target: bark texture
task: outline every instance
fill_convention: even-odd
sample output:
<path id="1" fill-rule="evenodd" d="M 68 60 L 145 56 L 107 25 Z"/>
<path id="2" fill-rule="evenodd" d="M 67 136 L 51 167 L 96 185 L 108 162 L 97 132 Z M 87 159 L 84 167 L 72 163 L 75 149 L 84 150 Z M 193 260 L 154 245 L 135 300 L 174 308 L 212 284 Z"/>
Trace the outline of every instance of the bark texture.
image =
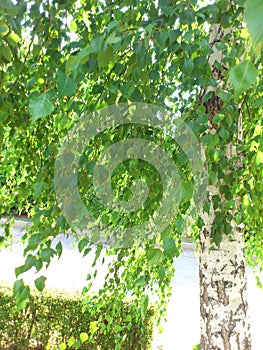
<path id="1" fill-rule="evenodd" d="M 242 230 L 242 226 L 238 226 L 234 220 L 231 221 L 231 240 L 229 235 L 223 235 L 219 249 L 214 243 L 211 247 L 211 236 L 215 215 L 212 198 L 213 195 L 218 195 L 222 204 L 225 200 L 224 195 L 220 193 L 219 186 L 224 185 L 224 179 L 220 179 L 216 184 L 210 184 L 207 189 L 207 200 L 210 205 L 210 210 L 209 214 L 204 211 L 200 214 L 204 222 L 204 226 L 200 234 L 199 283 L 200 281 L 200 301 L 201 347 L 204 350 L 251 350 L 251 344 L 250 325 L 248 316 L 247 289 L 247 282 L 245 272 L 244 239 Z M 217 80 L 219 89 L 225 78 L 219 70 L 214 66 L 215 60 L 222 64 L 222 51 L 216 50 L 215 43 L 220 41 L 226 34 L 231 33 L 230 29 L 224 30 L 219 23 L 211 26 L 210 37 L 210 45 L 213 50 L 213 54 L 209 58 L 209 62 L 211 69 L 213 78 Z M 210 126 L 206 133 L 215 134 L 216 130 L 213 124 L 213 117 L 221 110 L 221 102 L 217 95 L 216 88 L 211 86 L 203 93 L 203 97 L 208 91 L 212 92 L 212 98 L 204 103 L 206 111 L 209 115 Z M 225 158 L 230 159 L 237 155 L 235 144 L 230 144 L 226 147 Z M 236 136 L 237 140 L 242 138 L 242 114 L 240 114 Z M 239 206 L 239 200 L 237 197 L 235 207 L 232 211 L 233 217 Z M 242 166 L 242 157 L 240 157 L 236 163 L 236 168 Z M 205 148 L 202 153 L 205 154 Z"/>
<path id="2" fill-rule="evenodd" d="M 199 266 L 200 292 L 201 341 L 201 346 L 203 350 L 250 350 L 251 346 L 250 325 L 248 316 L 247 289 L 247 282 L 245 274 L 244 241 L 243 234 L 241 228 L 233 224 L 233 239 L 231 242 L 228 237 L 224 236 L 219 248 L 211 250 L 210 241 L 210 235 L 213 218 L 211 211 L 209 216 L 204 214 L 203 217 L 206 223 L 200 236 L 201 248 Z"/>

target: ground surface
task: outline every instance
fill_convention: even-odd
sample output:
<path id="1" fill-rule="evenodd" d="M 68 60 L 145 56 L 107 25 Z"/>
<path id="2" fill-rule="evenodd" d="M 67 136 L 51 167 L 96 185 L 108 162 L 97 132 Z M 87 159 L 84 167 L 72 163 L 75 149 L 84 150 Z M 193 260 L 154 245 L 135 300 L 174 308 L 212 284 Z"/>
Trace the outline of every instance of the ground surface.
<path id="1" fill-rule="evenodd" d="M 195 255 L 191 249 L 185 249 L 183 254 L 179 258 L 174 261 L 176 272 L 172 282 L 173 292 L 168 309 L 168 320 L 164 327 L 164 331 L 161 335 L 156 332 L 153 349 L 174 350 L 191 350 L 193 345 L 198 344 L 199 340 L 199 309 L 198 286 L 198 264 Z M 84 258 L 81 257 L 76 248 L 72 247 L 73 237 L 67 239 L 63 238 L 63 253 L 60 260 L 53 260 L 47 271 L 41 271 L 47 278 L 46 288 L 66 289 L 70 291 L 81 290 L 85 285 L 86 274 L 90 273 L 92 258 L 90 255 Z M 253 350 L 262 350 L 263 346 L 262 320 L 263 310 L 263 290 L 258 289 L 255 283 L 255 279 L 250 269 L 247 270 L 248 282 L 249 310 L 251 321 L 251 327 L 253 343 Z M 19 243 L 22 228 L 19 223 L 14 229 L 14 233 L 15 239 L 12 247 L 7 249 L 2 249 L 0 253 L 0 281 L 4 281 L 11 284 L 15 279 L 14 269 L 23 263 L 23 246 Z M 102 284 L 107 270 L 106 266 L 101 266 L 98 271 L 99 277 L 94 287 L 95 291 Z M 32 283 L 37 275 L 31 272 L 29 272 L 23 275 L 25 282 Z"/>

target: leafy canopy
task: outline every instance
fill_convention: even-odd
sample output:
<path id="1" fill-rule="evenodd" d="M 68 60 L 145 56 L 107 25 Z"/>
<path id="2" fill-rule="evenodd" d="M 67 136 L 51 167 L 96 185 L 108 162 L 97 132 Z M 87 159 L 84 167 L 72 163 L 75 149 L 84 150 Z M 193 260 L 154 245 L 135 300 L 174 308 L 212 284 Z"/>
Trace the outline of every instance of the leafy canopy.
<path id="1" fill-rule="evenodd" d="M 164 106 L 187 123 L 198 139 L 205 145 L 209 184 L 218 184 L 223 177 L 225 184 L 219 190 L 225 199 L 224 204 L 214 195 L 213 203 L 217 213 L 213 228 L 213 241 L 220 244 L 221 235 L 231 233 L 231 216 L 228 211 L 233 208 L 235 195 L 242 195 L 242 203 L 235 220 L 244 224 L 247 237 L 248 257 L 257 256 L 256 263 L 263 261 L 261 232 L 262 222 L 262 190 L 263 160 L 262 116 L 263 96 L 262 73 L 262 31 L 261 27 L 262 9 L 260 2 L 253 0 L 220 1 L 209 4 L 192 0 L 185 2 L 160 0 L 156 2 L 131 0 L 101 1 L 38 0 L 34 2 L 5 0 L 0 2 L 0 58 L 1 62 L 0 81 L 0 152 L 1 170 L 0 215 L 26 214 L 32 217 L 32 226 L 28 228 L 23 238 L 27 243 L 25 264 L 16 270 L 17 276 L 33 267 L 38 271 L 55 255 L 60 256 L 62 252 L 61 242 L 54 246 L 51 241 L 59 234 L 67 232 L 69 226 L 62 214 L 57 202 L 54 189 L 54 166 L 59 147 L 70 129 L 81 117 L 102 107 L 117 103 L 141 102 Z M 97 201 L 92 186 L 92 173 L 96 160 L 105 147 L 120 139 L 141 137 L 161 145 L 177 165 L 182 175 L 183 197 L 177 214 L 167 230 L 139 249 L 107 250 L 107 254 L 116 254 L 101 293 L 111 293 L 121 299 L 130 292 L 139 299 L 142 312 L 147 308 L 149 290 L 159 293 L 159 309 L 163 312 L 173 270 L 172 259 L 181 252 L 180 241 L 194 186 L 193 174 L 185 153 L 159 130 L 139 127 L 133 124 L 127 124 L 115 129 L 102 132 L 87 146 L 80 164 L 78 185 L 82 197 L 100 219 L 117 226 L 118 220 Z M 113 186 L 117 196 L 125 200 L 131 199 L 130 184 L 143 177 L 151 190 L 146 212 L 141 208 L 124 224 L 129 225 L 148 219 L 163 197 L 158 175 L 150 165 L 134 160 L 120 165 L 113 176 Z M 223 55 L 223 61 L 214 63 L 222 77 L 220 84 L 213 78 L 208 59 L 212 53 L 209 41 L 208 25 L 217 24 L 234 29 L 215 45 Z M 240 147 L 244 155 L 244 168 L 235 170 L 235 160 L 228 160 L 224 155 L 229 142 L 234 142 L 240 108 L 242 110 L 244 127 L 244 141 Z M 205 106 L 212 96 L 211 92 L 206 94 L 207 87 L 215 86 L 221 107 L 210 121 L 211 114 Z M 28 296 L 29 289 L 18 281 L 13 291 L 21 305 Z M 76 236 L 79 251 L 86 255 L 94 247 L 87 238 Z M 198 219 L 190 234 L 196 239 L 203 223 Z M 211 122 L 216 126 L 216 134 L 204 135 Z M 96 244 L 95 263 L 104 250 L 101 244 Z M 38 290 L 44 289 L 45 278 L 35 280 Z M 6 242 L 11 232 L 7 224 L 2 242 Z M 90 277 L 88 289 L 96 275 Z M 204 209 L 209 213 L 209 206 L 206 202 Z"/>

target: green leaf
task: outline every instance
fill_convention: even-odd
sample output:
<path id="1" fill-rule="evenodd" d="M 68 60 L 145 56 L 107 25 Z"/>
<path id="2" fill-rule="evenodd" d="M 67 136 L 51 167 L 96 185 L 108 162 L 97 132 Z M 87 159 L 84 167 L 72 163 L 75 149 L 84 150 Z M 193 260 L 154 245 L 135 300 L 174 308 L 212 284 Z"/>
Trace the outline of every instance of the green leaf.
<path id="1" fill-rule="evenodd" d="M 56 245 L 55 249 L 56 249 L 58 256 L 58 258 L 60 258 L 62 254 L 63 248 L 62 243 L 59 241 Z"/>
<path id="2" fill-rule="evenodd" d="M 36 287 L 38 290 L 38 291 L 42 292 L 44 290 L 45 286 L 46 277 L 42 276 L 41 276 L 35 280 L 34 283 Z"/>
<path id="3" fill-rule="evenodd" d="M 133 82 L 126 82 L 126 84 L 125 82 L 121 88 L 121 91 L 125 97 L 129 98 L 133 92 L 135 87 Z"/>
<path id="4" fill-rule="evenodd" d="M 222 91 L 224 90 L 220 91 L 219 91 L 218 95 L 223 101 L 228 103 L 230 102 L 232 97 L 231 98 L 231 94 L 230 92 Z M 214 123 L 214 120 L 213 121 Z"/>
<path id="5" fill-rule="evenodd" d="M 149 299 L 148 295 L 142 295 L 140 302 L 141 310 L 142 317 L 145 317 L 148 305 Z"/>
<path id="6" fill-rule="evenodd" d="M 175 29 L 177 30 L 170 30 L 168 34 L 169 36 L 169 38 L 171 42 L 172 43 L 178 39 L 178 38 L 181 34 L 181 33 L 179 29 Z"/>
<path id="7" fill-rule="evenodd" d="M 180 20 L 181 24 L 189 24 L 193 22 L 194 22 L 195 18 L 195 16 L 194 11 L 190 8 L 189 8 L 184 11 L 183 12 L 180 17 Z"/>
<path id="8" fill-rule="evenodd" d="M 163 241 L 163 245 L 164 253 L 168 258 L 172 259 L 176 256 L 178 256 L 178 252 L 179 253 L 175 243 L 175 240 L 172 238 L 164 238 Z"/>
<path id="9" fill-rule="evenodd" d="M 12 54 L 10 48 L 6 46 L 1 46 L 0 49 L 0 55 L 4 57 L 6 60 L 10 62 L 12 59 Z"/>
<path id="10" fill-rule="evenodd" d="M 263 152 L 259 151 L 258 150 L 256 157 L 256 164 L 259 165 L 263 164 Z"/>
<path id="11" fill-rule="evenodd" d="M 54 106 L 49 99 L 46 93 L 43 93 L 43 94 L 37 97 L 35 97 L 30 100 L 29 109 L 30 113 L 32 117 L 33 122 L 41 118 L 43 118 L 51 114 L 54 110 Z"/>
<path id="12" fill-rule="evenodd" d="M 102 251 L 102 245 L 97 245 L 95 255 L 94 262 L 93 260 L 92 267 L 93 267 L 95 266 L 98 259 L 99 258 Z M 88 251 L 92 250 L 90 248 L 89 247 Z"/>
<path id="13" fill-rule="evenodd" d="M 59 346 L 59 350 L 66 350 L 67 348 L 67 347 L 66 343 L 61 343 Z"/>
<path id="14" fill-rule="evenodd" d="M 11 33 L 9 34 L 7 39 L 9 44 L 14 47 L 16 46 L 20 39 L 20 37 L 15 33 Z"/>
<path id="15" fill-rule="evenodd" d="M 14 285 L 13 286 L 13 295 L 16 296 L 24 287 L 24 283 L 22 279 L 15 281 Z"/>
<path id="16" fill-rule="evenodd" d="M 191 182 L 189 181 L 185 181 L 187 182 L 183 182 L 183 192 L 184 200 L 190 200 L 192 198 L 193 192 L 193 187 Z"/>
<path id="17" fill-rule="evenodd" d="M 262 22 L 263 15 L 263 2 L 260 0 L 247 0 L 245 4 L 245 11 L 244 16 L 247 23 L 247 25 L 250 36 L 254 43 L 256 45 L 263 41 L 263 20 Z"/>
<path id="18" fill-rule="evenodd" d="M 84 238 L 78 243 L 78 248 L 80 253 L 82 252 L 84 248 L 88 245 L 89 242 L 88 239 Z"/>
<path id="19" fill-rule="evenodd" d="M 77 349 L 81 348 L 82 345 L 80 341 L 77 341 L 75 344 L 75 349 Z"/>
<path id="20" fill-rule="evenodd" d="M 75 20 L 71 20 L 70 25 L 70 30 L 74 32 L 75 32 L 79 29 L 78 28 L 77 24 Z"/>
<path id="21" fill-rule="evenodd" d="M 0 32 L 3 36 L 4 35 L 8 32 L 8 27 L 4 25 L 0 25 Z"/>
<path id="22" fill-rule="evenodd" d="M 218 144 L 219 140 L 218 136 L 209 134 L 206 134 L 201 137 L 201 141 L 204 145 L 212 147 Z"/>
<path id="23" fill-rule="evenodd" d="M 209 216 L 210 212 L 210 202 L 206 202 L 203 207 L 204 212 L 206 212 Z"/>
<path id="24" fill-rule="evenodd" d="M 34 194 L 36 199 L 38 199 L 39 198 L 42 191 L 44 189 L 48 187 L 48 186 L 49 185 L 44 182 L 36 182 L 36 184 L 35 182 L 33 186 L 34 188 Z"/>
<path id="25" fill-rule="evenodd" d="M 262 107 L 263 105 L 263 96 L 260 97 L 255 100 L 257 101 L 255 101 L 258 107 Z"/>
<path id="26" fill-rule="evenodd" d="M 179 165 L 183 165 L 188 162 L 188 158 L 186 154 L 184 154 L 186 153 L 182 151 L 180 152 L 179 153 L 176 158 L 176 163 Z"/>
<path id="27" fill-rule="evenodd" d="M 21 308 L 26 304 L 24 302 L 29 298 L 30 294 L 30 288 L 24 284 L 23 280 L 18 280 L 14 283 L 13 290 L 13 294 L 16 299 L 17 303 L 20 304 Z"/>
<path id="28" fill-rule="evenodd" d="M 168 37 L 168 32 L 163 30 L 162 30 L 158 36 L 156 42 L 157 40 L 157 42 L 160 46 L 163 49 L 166 45 L 166 40 L 167 40 L 169 36 Z"/>
<path id="29" fill-rule="evenodd" d="M 113 49 L 110 47 L 108 47 L 106 51 L 102 51 L 98 52 L 98 64 L 99 68 L 102 68 L 108 65 L 113 58 Z"/>
<path id="30" fill-rule="evenodd" d="M 44 261 L 49 263 L 52 256 L 56 254 L 56 251 L 50 248 L 45 248 L 41 251 L 40 256 L 43 261 Z"/>
<path id="31" fill-rule="evenodd" d="M 82 343 L 83 343 L 87 341 L 89 337 L 87 333 L 83 332 L 81 333 L 80 334 L 80 339 Z"/>
<path id="32" fill-rule="evenodd" d="M 15 273 L 16 277 L 32 268 L 34 265 L 35 267 L 36 259 L 32 254 L 29 254 L 27 257 L 25 262 L 24 265 L 20 266 L 15 269 Z"/>
<path id="33" fill-rule="evenodd" d="M 71 72 L 72 71 L 74 71 L 76 63 L 80 62 L 80 60 L 78 56 L 76 55 L 73 55 L 69 56 L 66 62 L 66 68 L 65 70 L 67 74 Z M 81 55 L 81 52 L 80 53 Z"/>
<path id="34" fill-rule="evenodd" d="M 57 82 L 57 87 L 59 95 L 59 97 L 70 96 L 75 94 L 77 90 L 77 86 L 74 80 L 67 75 L 62 72 L 58 72 L 57 75 L 57 79 L 56 84 Z"/>
<path id="35" fill-rule="evenodd" d="M 69 338 L 67 344 L 68 342 L 68 347 L 70 347 L 74 346 L 75 342 L 75 338 L 73 337 L 71 337 Z"/>
<path id="36" fill-rule="evenodd" d="M 98 326 L 98 322 L 97 321 L 93 321 L 91 322 L 90 323 L 90 331 L 92 335 L 96 333 L 99 328 Z"/>
<path id="37" fill-rule="evenodd" d="M 213 241 L 216 245 L 217 246 L 219 247 L 222 240 L 222 235 L 219 230 L 218 225 L 214 224 L 212 228 L 211 237 Z"/>
<path id="38" fill-rule="evenodd" d="M 225 226 L 224 231 L 226 235 L 227 233 L 227 235 L 231 233 L 232 231 L 232 226 L 228 223 L 226 223 Z"/>
<path id="39" fill-rule="evenodd" d="M 89 60 L 90 56 L 90 54 L 94 52 L 93 48 L 91 46 L 87 46 L 89 47 L 86 47 L 80 51 L 77 57 L 82 64 L 84 64 Z"/>
<path id="40" fill-rule="evenodd" d="M 131 315 L 127 315 L 125 319 L 126 322 L 131 322 L 132 318 L 132 316 Z"/>
<path id="41" fill-rule="evenodd" d="M 73 80 L 74 81 L 78 79 L 83 76 L 84 76 L 83 65 L 78 57 L 79 56 L 74 56 L 71 59 L 72 55 L 67 62 L 66 65 L 66 71 L 67 73 L 70 72 L 72 76 Z"/>
<path id="42" fill-rule="evenodd" d="M 135 285 L 137 287 L 144 286 L 146 282 L 144 277 L 142 276 L 140 277 L 136 280 Z"/>
<path id="43" fill-rule="evenodd" d="M 230 133 L 227 131 L 229 130 L 227 130 L 222 127 L 218 130 L 218 136 L 222 139 L 226 141 L 230 136 Z"/>
<path id="44" fill-rule="evenodd" d="M 150 266 L 154 265 L 163 260 L 163 254 L 161 250 L 156 248 L 149 248 L 151 249 L 147 250 L 146 257 L 147 255 L 148 265 Z"/>
<path id="45" fill-rule="evenodd" d="M 121 36 L 117 36 L 115 32 L 114 32 L 110 34 L 106 40 L 106 44 L 115 44 L 119 43 L 122 39 L 122 37 Z"/>
<path id="46" fill-rule="evenodd" d="M 91 161 L 87 163 L 86 167 L 85 167 L 88 173 L 91 174 L 92 174 L 94 169 L 96 165 L 96 161 L 92 160 Z"/>
<path id="47" fill-rule="evenodd" d="M 221 114 L 219 113 L 215 115 L 212 121 L 213 121 L 214 124 L 219 124 L 223 119 L 224 121 L 225 115 L 221 113 Z"/>
<path id="48" fill-rule="evenodd" d="M 83 253 L 83 257 L 84 257 L 88 254 L 90 253 L 91 249 L 92 248 L 86 248 Z"/>
<path id="49" fill-rule="evenodd" d="M 218 162 L 221 158 L 223 154 L 223 152 L 219 149 L 215 148 L 217 149 L 213 149 L 212 152 L 212 157 L 215 162 Z"/>
<path id="50" fill-rule="evenodd" d="M 192 60 L 188 58 L 187 57 L 184 61 L 184 63 L 181 69 L 184 74 L 189 75 L 191 74 L 194 68 L 194 65 Z"/>
<path id="51" fill-rule="evenodd" d="M 6 9 L 13 9 L 15 8 L 15 4 L 10 0 L 1 0 L 0 3 L 0 7 Z"/>
<path id="52" fill-rule="evenodd" d="M 229 73 L 229 77 L 234 89 L 235 97 L 237 97 L 250 87 L 256 80 L 258 75 L 258 71 L 257 70 L 252 63 L 248 60 L 246 60 L 240 64 L 235 66 L 231 69 Z"/>

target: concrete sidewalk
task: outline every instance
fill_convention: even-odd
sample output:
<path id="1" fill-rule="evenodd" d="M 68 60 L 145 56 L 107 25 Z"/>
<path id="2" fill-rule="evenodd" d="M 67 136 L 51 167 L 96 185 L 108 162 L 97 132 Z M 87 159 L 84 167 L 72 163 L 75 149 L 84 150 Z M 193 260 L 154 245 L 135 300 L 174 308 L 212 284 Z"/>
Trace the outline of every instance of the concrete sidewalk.
<path id="1" fill-rule="evenodd" d="M 160 335 L 156 330 L 154 338 L 153 349 L 176 350 L 191 350 L 193 345 L 198 344 L 200 335 L 199 330 L 199 298 L 198 275 L 198 263 L 193 251 L 186 246 L 184 252 L 179 258 L 174 260 L 176 273 L 172 281 L 173 293 L 168 308 L 167 323 L 163 324 L 164 331 Z M 47 271 L 41 271 L 39 272 L 47 277 L 46 285 L 48 289 L 62 289 L 70 291 L 80 290 L 87 284 L 86 279 L 87 274 L 91 273 L 93 257 L 92 251 L 88 256 L 82 258 L 77 249 L 72 247 L 73 237 L 67 239 L 63 236 L 61 238 L 63 245 L 63 253 L 59 260 L 53 259 Z M 258 289 L 255 283 L 255 279 L 250 269 L 247 268 L 249 301 L 249 311 L 251 319 L 251 327 L 253 342 L 253 350 L 262 350 L 263 346 L 262 322 L 263 308 L 263 290 Z M 0 280 L 10 284 L 15 281 L 14 269 L 23 263 L 23 247 L 20 242 L 21 232 L 23 229 L 23 224 L 17 224 L 13 229 L 15 238 L 13 246 L 6 249 L 2 249 L 0 255 Z M 98 271 L 98 277 L 93 287 L 94 291 L 103 285 L 104 279 L 107 272 L 107 261 L 103 266 L 99 260 L 100 267 Z M 32 284 L 39 275 L 29 271 L 22 276 L 26 283 Z"/>

